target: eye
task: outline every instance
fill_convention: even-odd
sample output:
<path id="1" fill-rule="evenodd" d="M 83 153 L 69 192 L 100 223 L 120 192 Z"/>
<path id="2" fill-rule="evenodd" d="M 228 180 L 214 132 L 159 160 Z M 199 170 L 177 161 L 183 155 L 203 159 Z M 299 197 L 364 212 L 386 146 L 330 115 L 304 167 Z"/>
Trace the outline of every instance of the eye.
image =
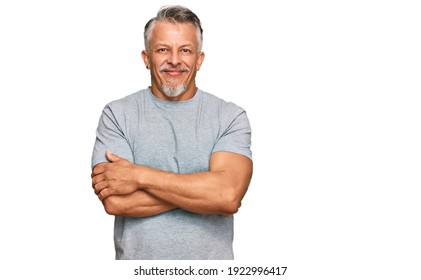
<path id="1" fill-rule="evenodd" d="M 180 51 L 185 54 L 190 53 L 191 53 L 191 50 L 189 49 L 183 48 L 185 49 L 181 49 Z"/>
<path id="2" fill-rule="evenodd" d="M 170 51 L 166 48 L 160 48 L 156 50 L 158 51 L 156 52 L 160 53 L 164 53 Z"/>

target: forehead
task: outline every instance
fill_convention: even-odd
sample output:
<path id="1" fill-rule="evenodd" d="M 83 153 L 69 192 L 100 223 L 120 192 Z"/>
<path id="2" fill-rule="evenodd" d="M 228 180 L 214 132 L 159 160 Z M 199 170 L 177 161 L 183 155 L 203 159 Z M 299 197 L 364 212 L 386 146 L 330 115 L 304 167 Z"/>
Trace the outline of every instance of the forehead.
<path id="1" fill-rule="evenodd" d="M 174 22 L 159 21 L 155 23 L 155 24 L 151 33 L 151 43 L 155 44 L 164 43 L 168 44 L 169 43 L 176 43 L 176 42 L 184 44 L 191 44 L 196 45 L 198 44 L 197 31 L 196 27 L 191 23 L 182 23 Z"/>

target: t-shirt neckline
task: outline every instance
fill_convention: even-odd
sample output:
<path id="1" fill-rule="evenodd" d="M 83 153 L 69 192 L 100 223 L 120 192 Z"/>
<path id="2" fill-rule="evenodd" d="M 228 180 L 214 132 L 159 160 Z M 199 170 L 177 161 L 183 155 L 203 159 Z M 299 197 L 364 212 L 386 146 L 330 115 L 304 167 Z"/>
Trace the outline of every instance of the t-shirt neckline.
<path id="1" fill-rule="evenodd" d="M 159 98 L 154 95 L 150 87 L 149 87 L 146 89 L 150 96 L 153 101 L 153 102 L 161 104 L 167 106 L 181 106 L 193 103 L 194 102 L 195 102 L 199 95 L 200 95 L 201 91 L 198 87 L 193 97 L 187 100 L 179 101 L 166 100 L 162 99 Z"/>

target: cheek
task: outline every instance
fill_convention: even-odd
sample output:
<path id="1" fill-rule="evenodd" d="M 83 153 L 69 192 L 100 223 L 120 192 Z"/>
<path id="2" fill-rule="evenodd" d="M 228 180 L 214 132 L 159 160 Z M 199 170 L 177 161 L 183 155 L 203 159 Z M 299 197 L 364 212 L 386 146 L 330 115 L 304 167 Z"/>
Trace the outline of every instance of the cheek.
<path id="1" fill-rule="evenodd" d="M 160 68 L 165 64 L 161 63 L 155 61 L 155 62 L 151 64 L 153 72 L 155 72 L 156 75 L 161 75 L 162 73 L 160 72 Z"/>
<path id="2" fill-rule="evenodd" d="M 150 61 L 151 63 L 151 65 L 153 65 L 157 68 L 161 67 L 164 63 L 165 64 L 166 59 L 162 57 L 158 57 L 154 56 L 156 57 L 152 57 Z"/>

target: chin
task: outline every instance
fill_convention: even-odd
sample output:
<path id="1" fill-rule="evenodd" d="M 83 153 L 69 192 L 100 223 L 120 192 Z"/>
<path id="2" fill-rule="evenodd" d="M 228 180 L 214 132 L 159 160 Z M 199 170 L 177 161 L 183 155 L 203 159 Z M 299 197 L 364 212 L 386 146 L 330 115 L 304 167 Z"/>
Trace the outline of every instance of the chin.
<path id="1" fill-rule="evenodd" d="M 179 85 L 174 87 L 171 87 L 164 85 L 161 87 L 162 92 L 168 97 L 171 98 L 177 97 L 183 94 L 187 90 L 187 86 L 184 84 Z"/>

